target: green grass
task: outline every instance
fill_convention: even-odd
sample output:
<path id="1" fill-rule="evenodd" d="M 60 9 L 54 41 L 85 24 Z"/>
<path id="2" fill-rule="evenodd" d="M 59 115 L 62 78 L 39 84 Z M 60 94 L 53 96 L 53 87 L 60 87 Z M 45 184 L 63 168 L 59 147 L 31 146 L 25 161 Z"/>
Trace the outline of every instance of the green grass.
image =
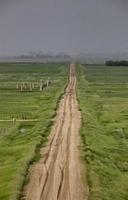
<path id="1" fill-rule="evenodd" d="M 18 64 L 6 64 L 2 63 L 0 66 L 0 83 L 2 83 L 0 87 L 0 119 L 11 119 L 15 117 L 17 119 L 38 119 L 38 122 L 17 122 L 14 124 L 11 122 L 0 122 L 0 185 L 0 200 L 13 200 L 18 199 L 22 186 L 24 183 L 26 174 L 28 167 L 31 163 L 39 158 L 39 154 L 38 149 L 47 142 L 47 137 L 49 133 L 51 124 L 52 124 L 52 119 L 55 114 L 56 110 L 57 103 L 61 95 L 64 91 L 64 89 L 67 83 L 67 77 L 68 71 L 67 64 L 62 63 L 52 64 L 24 64 L 26 63 Z M 48 88 L 41 92 L 37 91 L 29 92 L 20 92 L 15 89 L 16 82 L 20 80 L 25 81 L 29 78 L 29 81 L 37 81 L 41 79 L 39 78 L 47 79 L 48 77 L 52 80 L 52 84 Z"/>
<path id="2" fill-rule="evenodd" d="M 77 93 L 80 104 L 82 115 L 82 123 L 81 134 L 83 142 L 83 156 L 87 166 L 87 177 L 90 190 L 89 200 L 110 200 L 114 199 L 119 200 L 128 200 L 128 122 L 128 68 L 124 67 L 111 67 L 92 65 L 80 66 L 80 64 L 77 68 L 78 80 L 78 86 Z"/>

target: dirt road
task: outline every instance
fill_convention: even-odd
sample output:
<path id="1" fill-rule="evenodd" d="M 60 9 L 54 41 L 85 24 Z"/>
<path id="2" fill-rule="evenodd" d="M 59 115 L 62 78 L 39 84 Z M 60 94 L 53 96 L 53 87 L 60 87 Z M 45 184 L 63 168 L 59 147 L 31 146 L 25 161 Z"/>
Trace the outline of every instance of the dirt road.
<path id="1" fill-rule="evenodd" d="M 77 103 L 76 96 L 76 90 L 75 92 L 76 83 L 75 68 L 74 64 L 70 64 L 70 72 L 69 83 L 66 90 L 65 94 L 60 102 L 55 122 L 52 128 L 50 135 L 49 141 L 46 147 L 41 150 L 42 159 L 31 168 L 30 173 L 30 180 L 28 184 L 25 189 L 26 200 L 87 200 L 86 196 L 85 187 L 83 183 L 81 172 L 81 166 L 79 156 L 79 152 L 78 147 L 80 139 L 79 136 L 79 131 L 81 118 Z"/>

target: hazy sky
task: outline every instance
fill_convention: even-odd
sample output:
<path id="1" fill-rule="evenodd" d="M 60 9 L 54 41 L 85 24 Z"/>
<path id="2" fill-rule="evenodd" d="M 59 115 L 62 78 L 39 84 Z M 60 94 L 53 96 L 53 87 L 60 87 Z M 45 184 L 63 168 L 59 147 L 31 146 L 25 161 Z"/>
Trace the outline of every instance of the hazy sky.
<path id="1" fill-rule="evenodd" d="M 70 53 L 89 52 L 124 52 L 128 51 L 128 7 L 127 0 L 0 0 L 0 55 L 7 55 L 25 53 L 32 50 L 37 51 L 43 50 L 44 52 L 48 51 L 52 51 L 56 52 L 61 51 L 66 51 Z"/>

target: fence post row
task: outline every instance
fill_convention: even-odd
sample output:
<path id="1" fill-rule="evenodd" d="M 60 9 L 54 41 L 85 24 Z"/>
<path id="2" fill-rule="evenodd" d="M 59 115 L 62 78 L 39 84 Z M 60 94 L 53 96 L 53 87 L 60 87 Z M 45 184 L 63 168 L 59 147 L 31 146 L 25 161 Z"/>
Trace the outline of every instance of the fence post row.
<path id="1" fill-rule="evenodd" d="M 25 91 L 33 91 L 35 89 L 39 88 L 39 91 L 42 91 L 45 87 L 49 87 L 49 85 L 51 82 L 48 78 L 46 81 L 40 80 L 37 84 L 33 83 L 24 83 L 26 82 L 21 83 L 17 83 L 16 85 L 16 89 L 22 91 L 20 92 Z"/>

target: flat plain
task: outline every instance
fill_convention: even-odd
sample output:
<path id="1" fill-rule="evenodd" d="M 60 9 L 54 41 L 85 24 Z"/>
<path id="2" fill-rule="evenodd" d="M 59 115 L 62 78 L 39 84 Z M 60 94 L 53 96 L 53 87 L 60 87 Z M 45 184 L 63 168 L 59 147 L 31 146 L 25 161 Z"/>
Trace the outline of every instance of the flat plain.
<path id="1" fill-rule="evenodd" d="M 68 65 L 63 63 L 51 63 L 47 64 L 39 63 L 0 63 L 0 200 L 18 199 L 20 194 L 20 190 L 24 183 L 24 179 L 29 165 L 35 161 L 39 159 L 40 155 L 38 152 L 38 150 L 47 140 L 48 133 L 52 123 L 53 116 L 55 115 L 58 102 L 60 97 L 63 93 L 66 86 L 67 82 Z M 49 80 L 49 86 L 41 90 L 39 85 L 47 81 L 45 80 Z"/>
<path id="2" fill-rule="evenodd" d="M 128 128 L 128 67 L 111 67 L 103 65 L 84 65 L 78 64 L 69 66 L 73 69 L 73 75 L 69 70 L 67 63 L 0 63 L 0 200 L 15 200 L 24 198 L 23 186 L 27 186 L 30 181 L 27 176 L 32 166 L 44 162 L 46 156 L 41 149 L 48 149 L 50 143 L 50 155 L 46 165 L 50 164 L 49 177 L 45 190 L 41 197 L 43 199 L 50 199 L 52 194 L 56 200 L 55 191 L 59 191 L 59 199 L 73 199 L 73 190 L 78 194 L 74 196 L 78 200 L 83 198 L 79 194 L 80 189 L 74 180 L 71 169 L 76 169 L 78 174 L 81 166 L 76 168 L 80 164 L 78 158 L 80 152 L 84 167 L 83 172 L 85 175 L 88 186 L 86 189 L 86 197 L 90 200 L 128 200 L 128 194 Z M 65 193 L 69 188 L 66 184 L 72 182 L 72 196 Z M 81 121 L 80 136 L 81 134 L 81 143 L 73 137 L 78 138 L 79 120 Z M 53 190 L 58 188 L 58 181 L 63 179 L 58 190 Z M 52 134 L 52 125 L 58 128 Z M 55 189 L 52 180 L 57 183 Z M 66 169 L 64 164 L 70 162 Z M 46 179 L 43 173 L 42 180 Z M 77 110 L 79 105 L 81 113 Z M 54 159 L 56 154 L 58 161 Z M 53 162 L 56 167 L 52 168 Z M 78 105 L 76 99 L 76 91 L 77 95 Z M 31 186 L 29 191 L 33 191 Z M 89 187 L 89 197 L 87 191 Z"/>
<path id="3" fill-rule="evenodd" d="M 110 200 L 114 199 L 119 200 L 128 200 L 128 133 L 128 67 L 111 67 L 99 65 L 84 65 L 82 66 L 78 65 L 77 68 L 78 81 L 77 86 L 77 93 L 80 104 L 80 108 L 82 113 L 82 122 L 81 133 L 83 144 L 82 148 L 83 158 L 85 160 L 87 171 L 87 178 L 89 186 L 89 200 Z"/>

